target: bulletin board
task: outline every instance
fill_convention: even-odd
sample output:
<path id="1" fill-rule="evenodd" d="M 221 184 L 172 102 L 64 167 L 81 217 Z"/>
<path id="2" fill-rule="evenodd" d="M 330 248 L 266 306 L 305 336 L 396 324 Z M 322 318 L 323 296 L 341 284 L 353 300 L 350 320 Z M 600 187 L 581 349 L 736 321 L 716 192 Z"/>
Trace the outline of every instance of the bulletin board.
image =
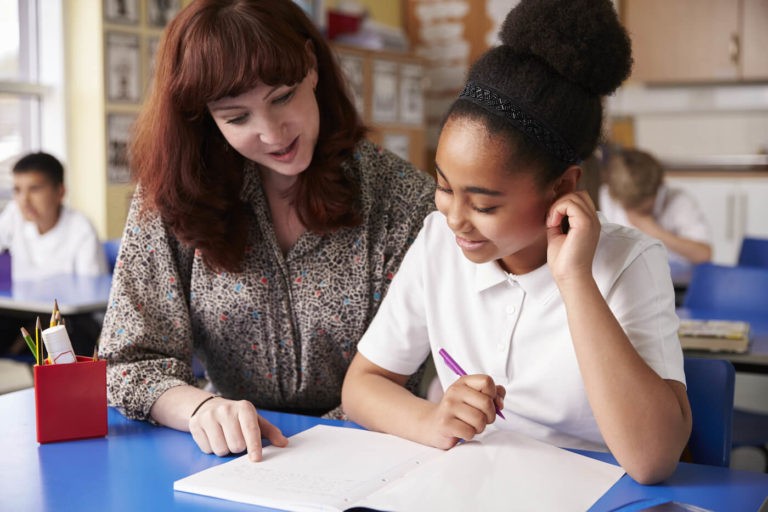
<path id="1" fill-rule="evenodd" d="M 426 160 L 425 141 L 424 61 L 419 56 L 391 51 L 365 49 L 334 43 L 333 47 L 347 82 L 348 88 L 363 121 L 371 130 L 368 135 L 371 140 L 414 164 L 419 169 L 428 170 L 430 160 Z"/>
<path id="2" fill-rule="evenodd" d="M 102 5 L 104 70 L 104 101 L 106 160 L 107 207 L 106 216 L 107 222 L 106 231 L 109 238 L 118 236 L 122 231 L 134 189 L 128 166 L 128 151 L 132 126 L 146 97 L 154 68 L 155 56 L 164 28 L 189 0 L 101 0 Z"/>

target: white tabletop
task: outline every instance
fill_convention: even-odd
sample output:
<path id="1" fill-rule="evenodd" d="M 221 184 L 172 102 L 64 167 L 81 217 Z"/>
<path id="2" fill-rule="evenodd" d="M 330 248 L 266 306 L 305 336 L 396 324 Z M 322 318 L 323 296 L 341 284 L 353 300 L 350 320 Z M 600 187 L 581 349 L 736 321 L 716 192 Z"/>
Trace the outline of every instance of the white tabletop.
<path id="1" fill-rule="evenodd" d="M 92 277 L 61 275 L 37 281 L 14 281 L 9 289 L 0 289 L 0 310 L 33 313 L 51 313 L 55 298 L 58 303 L 61 315 L 67 315 L 105 311 L 108 303 L 112 279 L 111 275 Z"/>

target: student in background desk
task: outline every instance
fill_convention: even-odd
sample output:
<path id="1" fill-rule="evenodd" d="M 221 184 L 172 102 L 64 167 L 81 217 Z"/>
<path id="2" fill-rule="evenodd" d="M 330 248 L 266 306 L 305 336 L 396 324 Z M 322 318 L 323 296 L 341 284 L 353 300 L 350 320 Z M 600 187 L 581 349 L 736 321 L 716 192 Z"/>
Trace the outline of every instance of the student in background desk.
<path id="1" fill-rule="evenodd" d="M 63 165 L 56 157 L 43 152 L 34 152 L 26 155 L 17 161 L 12 169 L 14 199 L 0 214 L 0 252 L 7 249 L 11 253 L 12 276 L 14 281 L 24 281 L 37 280 L 61 274 L 92 276 L 107 274 L 108 268 L 102 245 L 93 226 L 86 216 L 63 204 L 65 193 Z M 27 351 L 18 336 L 22 321 L 17 318 L 3 319 L 3 330 L 7 330 L 12 339 L 21 342 L 15 344 L 16 349 Z M 84 319 L 77 321 L 84 332 L 93 333 L 92 321 Z M 98 332 L 97 326 L 95 334 L 91 334 L 91 350 Z M 52 290 L 51 302 L 55 297 L 56 290 Z M 30 324 L 28 328 L 31 332 L 34 326 Z"/>
<path id="2" fill-rule="evenodd" d="M 683 190 L 668 187 L 664 183 L 665 170 L 661 163 L 651 154 L 637 149 L 609 149 L 603 171 L 605 183 L 600 187 L 599 196 L 600 210 L 609 221 L 636 228 L 661 241 L 668 248 L 670 262 L 695 264 L 710 261 L 712 254 L 708 224 L 696 201 Z"/>
<path id="3" fill-rule="evenodd" d="M 63 165 L 54 156 L 41 152 L 26 154 L 13 167 L 13 189 L 14 199 L 0 214 L 0 250 L 9 249 L 12 259 L 12 274 L 14 280 L 37 280 L 60 274 L 94 276 L 108 273 L 106 259 L 98 236 L 91 222 L 81 213 L 63 204 L 65 193 Z"/>
<path id="4" fill-rule="evenodd" d="M 637 231 L 601 221 L 587 193 L 579 190 L 580 162 L 594 151 L 602 127 L 602 97 L 614 91 L 631 72 L 630 42 L 609 0 L 523 0 L 508 15 L 499 34 L 503 44 L 485 53 L 471 68 L 466 86 L 449 110 L 440 135 L 436 154 L 438 211 L 430 215 L 403 262 L 379 311 L 359 344 L 343 386 L 343 406 L 351 419 L 367 427 L 445 449 L 474 437 L 492 423 L 562 447 L 611 451 L 628 473 L 640 483 L 659 482 L 673 472 L 689 436 L 691 423 L 672 287 L 663 245 Z M 445 393 L 438 404 L 421 399 L 401 387 L 431 351 Z M 469 375 L 457 378 L 438 353 L 443 347 Z"/>
<path id="5" fill-rule="evenodd" d="M 153 421 L 190 433 L 203 451 L 224 455 L 246 450 L 254 460 L 261 457 L 261 435 L 280 445 L 286 438 L 258 414 L 257 407 L 333 417 L 341 415 L 341 384 L 357 343 L 375 313 L 395 271 L 427 214 L 434 209 L 434 179 L 394 155 L 369 143 L 330 47 L 305 13 L 292 0 L 201 0 L 192 2 L 170 22 L 160 45 L 152 91 L 137 122 L 130 163 L 139 186 L 127 220 L 99 351 L 108 361 L 108 401 L 129 417 Z M 220 398 L 196 387 L 191 365 L 193 353 L 202 361 Z"/>

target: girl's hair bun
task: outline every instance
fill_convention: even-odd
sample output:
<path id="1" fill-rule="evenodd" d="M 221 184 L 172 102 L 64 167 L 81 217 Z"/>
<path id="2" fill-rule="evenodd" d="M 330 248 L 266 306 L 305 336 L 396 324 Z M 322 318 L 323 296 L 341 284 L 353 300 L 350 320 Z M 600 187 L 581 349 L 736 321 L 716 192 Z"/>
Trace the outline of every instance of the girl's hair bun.
<path id="1" fill-rule="evenodd" d="M 632 64 L 630 39 L 619 21 L 611 0 L 521 0 L 518 6 L 511 10 L 503 23 L 499 34 L 501 41 L 515 53 L 535 55 L 566 78 L 596 95 L 606 95 L 614 92 L 630 74 Z"/>

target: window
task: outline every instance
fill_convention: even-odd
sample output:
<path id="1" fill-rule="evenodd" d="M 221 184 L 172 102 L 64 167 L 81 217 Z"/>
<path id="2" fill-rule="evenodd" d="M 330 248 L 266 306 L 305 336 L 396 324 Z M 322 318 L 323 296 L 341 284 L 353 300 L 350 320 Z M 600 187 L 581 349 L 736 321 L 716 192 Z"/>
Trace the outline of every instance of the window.
<path id="1" fill-rule="evenodd" d="M 11 169 L 16 160 L 26 152 L 40 150 L 49 152 L 64 160 L 65 149 L 63 111 L 63 57 L 62 2 L 58 0 L 0 0 L 0 209 L 11 199 L 12 188 Z"/>

